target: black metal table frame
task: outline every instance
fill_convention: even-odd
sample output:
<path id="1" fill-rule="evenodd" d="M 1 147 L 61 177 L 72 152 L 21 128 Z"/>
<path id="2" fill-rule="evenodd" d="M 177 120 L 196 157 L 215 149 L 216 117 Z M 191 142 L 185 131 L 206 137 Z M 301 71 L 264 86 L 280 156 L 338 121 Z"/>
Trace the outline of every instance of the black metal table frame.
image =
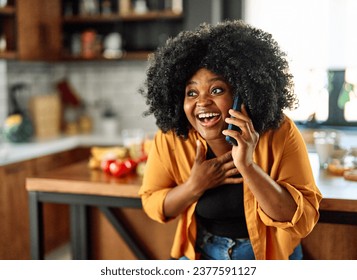
<path id="1" fill-rule="evenodd" d="M 43 209 L 43 203 L 57 203 L 70 205 L 70 236 L 71 242 L 72 258 L 76 260 L 87 260 L 89 257 L 88 227 L 87 212 L 87 207 L 91 206 L 96 207 L 101 211 L 126 243 L 138 259 L 149 259 L 149 257 L 127 230 L 120 220 L 114 214 L 111 208 L 135 208 L 140 209 L 142 206 L 140 198 L 119 197 L 94 195 L 62 193 L 35 191 L 29 191 L 29 198 L 30 232 L 30 241 L 31 259 L 35 260 L 44 259 L 44 232 Z"/>
<path id="2" fill-rule="evenodd" d="M 324 210 L 320 210 L 320 217 L 318 222 L 321 223 L 337 224 L 346 225 L 357 225 L 357 212 L 349 211 L 342 211 Z"/>
<path id="3" fill-rule="evenodd" d="M 85 260 L 89 258 L 87 207 L 92 206 L 97 207 L 105 216 L 129 247 L 138 259 L 149 259 L 149 257 L 127 230 L 120 220 L 114 214 L 111 208 L 133 208 L 142 209 L 141 198 L 116 197 L 108 196 L 62 193 L 33 191 L 29 191 L 30 236 L 30 240 L 31 258 L 35 260 L 44 259 L 44 237 L 43 202 L 68 204 L 70 207 L 70 222 L 72 258 L 79 260 Z M 320 210 L 320 216 L 319 223 L 343 224 L 350 225 L 357 225 L 357 212 L 341 211 Z"/>

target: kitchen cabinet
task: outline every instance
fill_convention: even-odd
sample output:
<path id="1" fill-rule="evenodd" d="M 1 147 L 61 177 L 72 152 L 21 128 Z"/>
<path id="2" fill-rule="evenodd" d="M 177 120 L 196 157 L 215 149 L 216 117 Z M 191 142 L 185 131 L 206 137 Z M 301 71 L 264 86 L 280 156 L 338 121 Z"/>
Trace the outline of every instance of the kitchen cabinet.
<path id="1" fill-rule="evenodd" d="M 8 0 L 7 5 L 0 8 L 0 59 L 14 59 L 34 61 L 42 60 L 47 61 L 94 60 L 115 59 L 147 59 L 147 55 L 161 45 L 170 37 L 176 36 L 181 30 L 194 28 L 203 21 L 214 23 L 218 20 L 226 19 L 241 18 L 241 0 L 223 0 L 218 2 L 214 0 L 197 0 L 193 1 L 183 0 L 71 0 Z"/>
<path id="2" fill-rule="evenodd" d="M 16 23 L 16 10 L 14 5 L 14 1 L 9 1 L 6 6 L 0 7 L 0 59 L 5 58 L 3 59 L 8 59 L 15 58 L 16 54 L 16 33 L 15 29 Z"/>
<path id="3" fill-rule="evenodd" d="M 32 161 L 27 161 L 23 162 L 0 167 L 0 201 L 1 233 L 2 237 L 0 239 L 0 259 L 20 260 L 29 258 L 29 227 L 27 206 L 28 208 L 27 196 L 24 185 L 25 183 L 25 178 L 34 174 L 33 170 Z"/>
<path id="4" fill-rule="evenodd" d="M 151 259 L 164 260 L 170 259 L 170 253 L 178 221 L 177 219 L 166 224 L 161 224 L 152 220 L 144 213 L 142 209 L 132 209 L 126 208 L 119 209 L 115 208 L 111 208 L 115 216 L 120 218 L 120 220 L 125 221 L 125 226 L 140 245 L 149 254 Z M 89 229 L 90 233 L 89 237 L 90 248 L 90 259 L 103 260 L 136 260 L 138 259 L 124 240 L 116 231 L 112 225 L 98 208 L 91 207 L 89 210 Z"/>
<path id="5" fill-rule="evenodd" d="M 31 0 L 9 0 L 6 6 L 0 8 L 0 34 L 1 38 L 0 49 L 0 59 L 40 60 L 50 60 L 58 58 L 61 49 L 61 43 L 60 22 L 61 18 L 59 1 Z"/>
<path id="6" fill-rule="evenodd" d="M 137 2 L 122 0 L 86 0 L 82 1 L 56 0 L 47 1 L 43 0 L 9 0 L 7 5 L 0 8 L 0 59 L 14 59 L 34 61 L 39 60 L 49 61 L 78 59 L 95 60 L 107 58 L 130 59 L 146 59 L 148 54 L 155 49 L 169 37 L 174 36 L 182 29 L 183 17 L 183 8 L 171 8 L 165 8 L 164 3 L 175 2 L 181 3 L 181 1 L 150 0 L 145 2 L 147 9 L 138 11 L 133 4 Z M 96 4 L 94 11 L 82 7 L 84 2 L 92 2 Z M 126 1 L 129 5 L 126 12 L 121 4 Z M 114 51 L 116 47 L 121 52 L 114 54 L 107 51 Z M 108 8 L 103 8 L 106 2 Z"/>
<path id="7" fill-rule="evenodd" d="M 302 243 L 304 254 L 304 258 L 310 260 L 357 260 L 357 229 L 356 225 L 322 223 L 318 223 L 313 230 L 307 237 L 303 239 Z"/>
<path id="8" fill-rule="evenodd" d="M 154 50 L 165 41 L 169 37 L 175 36 L 183 27 L 183 20 L 184 16 L 182 0 L 173 0 L 169 1 L 161 0 L 140 1 L 116 0 L 94 0 L 74 1 L 64 0 L 62 3 L 62 9 L 63 59 L 85 59 L 90 60 L 110 58 L 119 59 L 146 59 L 148 54 Z M 165 3 L 173 4 L 165 7 Z M 138 7 L 138 3 L 143 4 Z"/>
<path id="9" fill-rule="evenodd" d="M 27 177 L 35 176 L 51 169 L 66 165 L 70 163 L 88 158 L 89 152 L 89 148 L 77 148 L 71 150 L 20 162 L 6 165 L 0 167 L 0 217 L 1 221 L 0 228 L 1 235 L 0 242 L 0 259 L 22 260 L 22 259 L 30 259 L 29 221 L 28 204 L 28 194 L 25 188 L 25 181 Z M 45 231 L 45 252 L 49 252 L 59 246 L 65 243 L 69 240 L 69 228 L 68 224 L 69 218 L 69 211 L 68 206 L 59 204 L 46 204 L 44 209 Z"/>

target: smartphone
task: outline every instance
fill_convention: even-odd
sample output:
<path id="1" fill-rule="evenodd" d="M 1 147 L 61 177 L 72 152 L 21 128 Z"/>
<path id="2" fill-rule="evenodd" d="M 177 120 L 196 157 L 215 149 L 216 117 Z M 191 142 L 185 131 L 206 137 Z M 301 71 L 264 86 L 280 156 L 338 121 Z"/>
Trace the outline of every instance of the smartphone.
<path id="1" fill-rule="evenodd" d="M 234 100 L 232 109 L 236 111 L 240 111 L 241 109 L 241 103 L 239 101 L 239 96 L 236 96 Z M 237 146 L 238 144 L 236 140 L 232 137 L 227 135 L 226 137 L 226 141 L 232 145 Z M 232 124 L 228 124 L 228 130 L 234 130 L 240 132 L 241 132 L 241 129 L 238 127 Z"/>

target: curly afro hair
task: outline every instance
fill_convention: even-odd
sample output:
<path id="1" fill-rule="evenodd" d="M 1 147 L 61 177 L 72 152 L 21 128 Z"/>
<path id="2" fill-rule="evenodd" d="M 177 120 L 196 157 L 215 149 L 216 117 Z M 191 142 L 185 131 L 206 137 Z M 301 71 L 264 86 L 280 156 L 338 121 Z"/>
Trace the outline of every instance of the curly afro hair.
<path id="1" fill-rule="evenodd" d="M 149 107 L 144 115 L 154 115 L 158 127 L 164 132 L 172 130 L 179 136 L 186 138 L 191 127 L 183 108 L 186 83 L 199 68 L 205 68 L 223 77 L 232 87 L 233 95 L 238 95 L 246 107 L 257 132 L 261 134 L 269 129 L 278 128 L 284 117 L 283 110 L 296 108 L 297 100 L 293 90 L 292 76 L 289 71 L 285 53 L 281 51 L 277 43 L 270 34 L 255 28 L 239 20 L 222 22 L 214 26 L 206 23 L 201 24 L 195 31 L 183 31 L 174 38 L 170 38 L 163 47 L 159 47 L 154 54 L 150 56 L 145 85 L 139 92 L 146 98 L 146 103 Z"/>

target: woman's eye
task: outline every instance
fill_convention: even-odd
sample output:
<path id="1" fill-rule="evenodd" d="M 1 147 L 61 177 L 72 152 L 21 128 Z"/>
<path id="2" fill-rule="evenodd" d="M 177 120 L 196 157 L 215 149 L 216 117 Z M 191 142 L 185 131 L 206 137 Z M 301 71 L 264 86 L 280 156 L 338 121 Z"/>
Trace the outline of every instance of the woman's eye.
<path id="1" fill-rule="evenodd" d="M 223 92 L 223 89 L 221 88 L 215 88 L 212 90 L 212 94 L 219 94 Z"/>
<path id="2" fill-rule="evenodd" d="M 194 91 L 191 90 L 186 92 L 186 96 L 191 97 L 193 97 L 197 95 L 198 94 Z"/>

